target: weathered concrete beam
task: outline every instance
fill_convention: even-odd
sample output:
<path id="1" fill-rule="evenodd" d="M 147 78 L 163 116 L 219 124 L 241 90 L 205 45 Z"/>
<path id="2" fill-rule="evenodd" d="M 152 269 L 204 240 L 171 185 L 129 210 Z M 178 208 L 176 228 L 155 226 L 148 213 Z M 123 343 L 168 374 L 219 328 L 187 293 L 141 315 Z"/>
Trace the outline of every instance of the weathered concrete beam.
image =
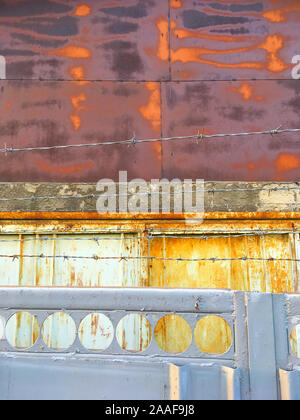
<path id="1" fill-rule="evenodd" d="M 296 212 L 300 211 L 300 183 L 271 183 L 267 182 L 263 183 L 233 182 L 205 182 L 205 212 Z M 33 212 L 95 212 L 97 198 L 93 196 L 100 193 L 96 191 L 96 184 L 86 183 L 0 183 L 0 212 L 12 212 L 16 211 Z M 171 198 L 171 213 L 174 209 L 174 194 Z M 118 207 L 119 198 L 117 198 L 117 209 Z M 46 197 L 42 199 L 36 197 Z"/>

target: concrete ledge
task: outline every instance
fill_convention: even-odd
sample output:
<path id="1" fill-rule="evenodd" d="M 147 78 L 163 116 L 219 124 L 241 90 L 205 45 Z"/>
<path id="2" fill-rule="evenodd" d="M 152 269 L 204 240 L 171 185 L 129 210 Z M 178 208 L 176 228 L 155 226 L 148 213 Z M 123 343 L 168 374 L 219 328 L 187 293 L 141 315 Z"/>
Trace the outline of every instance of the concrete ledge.
<path id="1" fill-rule="evenodd" d="M 269 183 L 225 182 L 207 182 L 205 185 L 205 212 L 300 212 L 300 183 Z M 82 183 L 71 183 L 67 184 L 61 183 L 0 183 L 0 212 L 96 212 L 96 204 L 97 198 L 88 196 L 97 194 L 96 188 L 96 184 Z M 171 214 L 174 208 L 174 200 L 172 197 L 171 202 Z M 46 197 L 43 199 L 37 199 L 33 197 Z M 77 196 L 85 196 L 80 198 Z"/>

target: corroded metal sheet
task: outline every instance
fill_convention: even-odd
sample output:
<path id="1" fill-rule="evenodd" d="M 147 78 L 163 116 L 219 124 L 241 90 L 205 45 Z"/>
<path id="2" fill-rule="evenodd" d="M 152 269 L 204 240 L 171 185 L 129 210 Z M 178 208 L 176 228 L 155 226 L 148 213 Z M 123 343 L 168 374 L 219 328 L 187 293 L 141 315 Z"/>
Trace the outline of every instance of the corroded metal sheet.
<path id="1" fill-rule="evenodd" d="M 163 85 L 163 131 L 165 136 L 198 134 L 253 132 L 274 129 L 280 126 L 296 128 L 299 124 L 299 112 L 300 96 L 299 81 L 294 80 L 278 81 L 270 81 L 203 82 L 169 83 Z M 283 181 L 299 179 L 300 171 L 299 136 L 291 134 L 270 135 L 216 138 L 211 140 L 177 141 L 163 143 L 163 176 L 169 179 L 189 177 L 194 179 L 217 180 L 231 181 L 235 180 L 256 181 L 264 180 Z"/>
<path id="2" fill-rule="evenodd" d="M 162 128 L 164 136 L 196 135 L 198 131 L 208 134 L 269 130 L 277 128 L 279 124 L 289 128 L 299 128 L 298 113 L 300 94 L 299 81 L 207 82 L 166 83 L 162 88 L 157 82 L 137 83 L 99 82 L 67 82 L 1 81 L 0 108 L 3 116 L 0 125 L 0 143 L 7 146 L 22 147 L 88 143 L 131 139 L 135 135 L 139 138 L 160 138 Z M 8 153 L 0 155 L 0 181 L 23 181 L 96 182 L 103 177 L 118 180 L 119 170 L 127 170 L 129 179 L 137 177 L 148 180 L 164 176 L 170 179 L 178 177 L 209 180 L 282 181 L 299 179 L 300 157 L 298 147 L 298 135 L 289 133 L 273 136 L 251 136 L 205 140 L 164 142 L 162 147 L 160 142 L 131 145 L 119 145 L 59 150 Z"/>
<path id="3" fill-rule="evenodd" d="M 290 261 L 286 261 L 291 257 L 291 247 L 294 240 L 287 235 L 282 236 L 259 237 L 246 237 L 216 238 L 212 237 L 204 242 L 197 239 L 177 239 L 173 238 L 153 239 L 150 248 L 151 255 L 158 258 L 166 258 L 171 260 L 161 260 L 157 259 L 152 261 L 149 280 L 149 285 L 155 287 L 170 288 L 168 287 L 220 288 L 236 290 L 277 293 L 297 291 L 294 286 L 299 282 L 297 272 Z M 172 258 L 192 259 L 211 258 L 225 259 L 223 261 L 201 261 L 197 262 L 171 261 Z M 246 261 L 234 260 L 242 257 L 246 255 L 252 260 Z M 279 260 L 270 262 L 264 259 L 272 257 Z"/>
<path id="4" fill-rule="evenodd" d="M 78 236 L 72 235 L 72 241 L 69 236 L 60 236 L 58 241 L 54 235 L 52 240 L 47 240 L 48 236 L 40 236 L 34 237 L 26 235 L 27 241 L 21 242 L 22 236 L 17 236 L 1 236 L 3 240 L 15 239 L 11 242 L 2 242 L 0 246 L 3 252 L 9 251 L 13 255 L 44 255 L 50 257 L 44 259 L 23 257 L 19 259 L 11 258 L 1 258 L 0 271 L 1 275 L 0 284 L 8 286 L 22 286 L 27 287 L 31 286 L 42 287 L 50 286 L 57 287 L 103 287 L 112 286 L 125 287 L 142 286 L 145 282 L 145 269 L 143 260 L 125 260 L 129 256 L 136 256 L 143 252 L 142 240 L 136 239 L 126 239 L 126 235 L 110 235 L 111 239 L 107 238 L 101 242 L 100 236 L 99 241 L 93 240 L 94 236 L 82 235 Z M 81 257 L 97 256 L 102 257 L 110 256 L 115 259 L 101 260 L 89 260 Z M 67 258 L 55 259 L 55 255 L 65 255 Z M 67 257 L 72 255 L 74 258 Z"/>
<path id="5" fill-rule="evenodd" d="M 109 2 L 92 0 L 83 4 L 79 0 L 35 1 L 24 0 L 20 2 L 0 1 L 0 53 L 7 59 L 7 77 L 12 80 L 1 82 L 0 109 L 0 148 L 74 144 L 111 140 L 129 140 L 135 136 L 142 139 L 195 134 L 199 131 L 207 134 L 270 130 L 282 124 L 283 128 L 299 128 L 298 110 L 300 102 L 298 80 L 268 80 L 271 79 L 291 79 L 292 57 L 298 54 L 300 9 L 297 0 L 230 2 L 218 2 L 182 0 L 136 0 Z M 298 135 L 288 135 L 215 139 L 197 144 L 185 142 L 142 144 L 130 147 L 124 145 L 39 152 L 17 153 L 0 156 L 0 181 L 28 181 L 95 182 L 104 177 L 117 179 L 119 170 L 127 170 L 129 178 L 202 178 L 206 180 L 285 181 L 299 179 L 300 156 L 297 147 Z"/>
<path id="6" fill-rule="evenodd" d="M 161 37 L 167 36 L 168 28 L 165 30 L 163 19 L 168 16 L 168 1 L 152 0 L 126 0 L 126 4 L 122 1 L 106 1 L 88 0 L 85 4 L 80 0 L 33 0 L 23 0 L 19 1 L 3 0 L 0 4 L 0 35 L 1 39 L 0 54 L 7 58 L 7 75 L 8 79 L 85 80 L 163 80 L 169 77 L 169 63 L 161 58 L 159 47 Z"/>
<path id="7" fill-rule="evenodd" d="M 217 80 L 240 79 L 291 79 L 292 59 L 295 54 L 299 53 L 300 31 L 300 5 L 298 0 L 280 0 L 218 1 L 212 2 L 208 0 L 171 0 L 171 15 L 170 20 L 171 46 L 170 55 L 172 75 L 173 80 Z"/>
<path id="8" fill-rule="evenodd" d="M 0 86 L 1 90 L 0 101 L 1 118 L 0 127 L 0 144 L 15 145 L 22 147 L 104 142 L 131 139 L 136 135 L 143 138 L 161 137 L 160 83 L 77 82 L 1 81 Z M 160 143 L 136 145 L 127 145 L 75 148 L 37 152 L 24 152 L 7 154 L 1 153 L 0 158 L 1 165 L 0 176 L 1 181 L 26 181 L 33 180 L 79 182 L 97 181 L 102 178 L 118 179 L 120 170 L 127 170 L 129 179 L 140 177 L 146 179 L 161 178 L 161 148 Z"/>
<path id="9" fill-rule="evenodd" d="M 1 264 L 0 269 L 0 286 L 73 287 L 100 287 L 115 286 L 129 287 L 192 288 L 224 288 L 236 290 L 279 293 L 288 292 L 299 292 L 299 273 L 294 263 L 295 249 L 298 245 L 297 235 L 288 234 L 261 236 L 243 236 L 212 234 L 205 240 L 195 232 L 191 238 L 180 234 L 177 238 L 165 236 L 150 239 L 134 239 L 133 234 L 99 234 L 96 241 L 94 235 L 22 235 L 2 235 L 0 245 Z M 228 232 L 233 233 L 228 223 Z M 86 231 L 89 226 L 84 224 Z M 173 229 L 170 223 L 168 229 Z"/>

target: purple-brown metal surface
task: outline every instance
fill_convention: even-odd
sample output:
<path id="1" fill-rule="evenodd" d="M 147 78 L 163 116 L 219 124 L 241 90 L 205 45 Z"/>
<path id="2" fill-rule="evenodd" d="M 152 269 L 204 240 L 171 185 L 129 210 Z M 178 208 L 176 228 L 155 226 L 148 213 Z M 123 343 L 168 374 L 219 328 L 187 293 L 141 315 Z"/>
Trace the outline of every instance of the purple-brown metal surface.
<path id="1" fill-rule="evenodd" d="M 243 1 L 171 0 L 82 1 L 76 0 L 7 0 L 0 2 L 0 52 L 7 60 L 7 80 L 0 83 L 0 147 L 21 147 L 86 143 L 110 140 L 125 140 L 133 137 L 146 138 L 195 134 L 199 131 L 206 133 L 226 133 L 276 129 L 281 123 L 284 128 L 300 128 L 298 113 L 300 102 L 299 80 L 292 80 L 292 58 L 300 53 L 300 5 L 298 0 L 247 0 Z M 119 170 L 128 170 L 129 178 L 138 177 L 146 179 L 165 177 L 202 178 L 209 180 L 279 181 L 298 180 L 300 172 L 299 134 L 213 139 L 209 141 L 142 144 L 130 147 L 120 145 L 91 148 L 0 154 L 0 181 L 33 181 L 90 182 L 105 177 L 117 179 Z"/>
<path id="2" fill-rule="evenodd" d="M 0 107 L 2 116 L 0 123 L 0 143 L 25 147 L 35 145 L 93 143 L 101 141 L 131 139 L 133 135 L 151 137 L 161 135 L 160 112 L 157 116 L 151 109 L 157 105 L 159 111 L 160 89 L 159 83 L 79 82 L 45 82 L 41 83 L 33 81 L 1 81 Z M 138 145 L 121 145 L 35 152 L 24 152 L 0 154 L 0 181 L 38 181 L 98 181 L 101 177 L 118 179 L 118 170 L 127 170 L 129 178 L 143 176 L 148 179 L 161 177 L 161 152 L 160 143 Z"/>
<path id="3" fill-rule="evenodd" d="M 8 78 L 13 79 L 82 80 L 163 80 L 169 77 L 169 64 L 158 57 L 156 53 L 161 34 L 158 28 L 160 20 L 168 16 L 168 1 L 152 0 L 101 1 L 95 0 L 82 1 L 78 0 L 19 0 L 21 1 L 5 0 L 0 2 L 0 20 L 1 42 L 0 53 L 6 57 Z"/>
<path id="4" fill-rule="evenodd" d="M 163 92 L 163 107 L 166 111 L 167 116 L 163 121 L 163 130 L 165 135 L 183 135 L 195 133 L 199 130 L 205 134 L 243 132 L 256 132 L 278 127 L 281 123 L 284 127 L 295 128 L 299 126 L 300 82 L 295 80 L 277 81 L 267 81 L 209 82 L 169 83 L 164 85 Z M 186 142 L 163 143 L 163 175 L 169 179 L 185 177 L 189 175 L 192 179 L 198 178 L 230 181 L 243 179 L 248 181 L 271 180 L 278 181 L 299 179 L 300 156 L 299 141 L 299 135 L 281 134 L 281 135 L 233 137 L 217 138 L 209 140 L 201 140 Z"/>
<path id="5" fill-rule="evenodd" d="M 233 1 L 221 0 L 216 1 L 206 0 L 171 0 L 171 19 L 170 23 L 171 35 L 171 50 L 170 54 L 173 80 L 218 80 L 251 79 L 291 79 L 292 57 L 299 52 L 300 34 L 300 4 L 298 0 L 237 0 Z"/>

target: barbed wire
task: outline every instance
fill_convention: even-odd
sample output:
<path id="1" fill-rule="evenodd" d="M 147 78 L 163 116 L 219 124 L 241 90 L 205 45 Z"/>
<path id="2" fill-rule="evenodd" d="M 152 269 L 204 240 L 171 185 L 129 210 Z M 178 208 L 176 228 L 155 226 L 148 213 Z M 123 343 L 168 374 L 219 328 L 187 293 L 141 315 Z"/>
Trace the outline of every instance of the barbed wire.
<path id="1" fill-rule="evenodd" d="M 56 200 L 60 199 L 64 200 L 71 199 L 94 199 L 102 197 L 107 198 L 113 198 L 138 196 L 146 196 L 150 197 L 153 195 L 168 195 L 175 196 L 173 195 L 194 194 L 197 192 L 212 193 L 228 192 L 263 191 L 269 192 L 284 191 L 300 191 L 300 186 L 289 186 L 285 187 L 261 187 L 239 188 L 210 189 L 202 190 L 198 188 L 194 190 L 185 191 L 184 189 L 179 192 L 174 191 L 166 192 L 162 191 L 140 192 L 129 192 L 126 194 L 108 194 L 104 193 L 100 194 L 90 194 L 71 196 L 41 196 L 19 197 L 0 197 L 0 202 L 17 201 L 24 201 L 47 200 Z M 286 204 L 284 203 L 275 203 L 278 204 Z"/>
<path id="2" fill-rule="evenodd" d="M 295 235 L 300 234 L 300 229 L 296 229 L 292 230 L 278 231 L 275 232 L 271 230 L 267 231 L 251 231 L 251 232 L 224 234 L 212 233 L 208 235 L 187 235 L 183 233 L 181 234 L 153 234 L 146 231 L 144 236 L 126 236 L 126 233 L 122 233 L 118 235 L 125 235 L 122 237 L 113 237 L 119 233 L 113 233 L 112 236 L 106 236 L 98 235 L 91 238 L 53 237 L 42 237 L 38 236 L 30 238 L 10 239 L 0 239 L 0 243 L 27 242 L 31 242 L 36 241 L 40 242 L 59 241 L 86 241 L 95 242 L 99 244 L 102 240 L 107 241 L 116 241 L 139 240 L 149 240 L 151 241 L 158 238 L 161 239 L 192 239 L 199 240 L 222 239 L 220 238 L 229 239 L 247 237 L 257 237 L 289 235 Z M 43 233 L 31 233 L 22 231 L 24 232 L 14 232 L 14 235 L 43 235 Z M 56 232 L 53 234 L 66 235 L 65 233 Z M 0 233 L 0 235 L 8 235 L 7 233 Z M 89 235 L 89 233 L 84 233 L 83 235 Z"/>
<path id="3" fill-rule="evenodd" d="M 137 146 L 137 144 L 146 143 L 163 142 L 179 140 L 196 140 L 196 141 L 215 138 L 236 137 L 244 136 L 265 135 L 276 135 L 286 133 L 296 133 L 300 132 L 300 129 L 281 129 L 281 125 L 277 128 L 272 130 L 255 132 L 232 133 L 228 134 L 225 133 L 221 134 L 217 134 L 205 135 L 199 131 L 196 135 L 184 136 L 165 137 L 149 139 L 138 139 L 134 136 L 131 140 L 111 141 L 91 143 L 72 144 L 66 145 L 44 146 L 29 147 L 21 148 L 9 147 L 5 144 L 4 148 L 0 149 L 0 152 L 4 153 L 6 157 L 8 153 L 20 152 L 35 151 L 43 151 L 59 149 L 75 148 L 84 147 L 94 147 L 103 146 L 122 145 L 120 144 Z"/>
<path id="4" fill-rule="evenodd" d="M 133 260 L 154 260 L 165 261 L 188 262 L 213 262 L 240 261 L 252 261 L 281 262 L 300 262 L 300 259 L 294 258 L 277 258 L 271 257 L 267 258 L 251 257 L 246 256 L 233 258 L 222 258 L 218 257 L 202 258 L 185 258 L 179 257 L 175 258 L 167 257 L 145 256 L 100 256 L 96 255 L 90 256 L 59 255 L 47 255 L 41 254 L 37 255 L 33 254 L 32 255 L 28 254 L 20 255 L 16 254 L 12 255 L 1 254 L 0 258 L 10 258 L 14 260 L 16 259 L 29 258 L 52 259 L 65 259 L 63 260 L 78 259 L 93 260 L 97 261 L 106 260 L 118 260 L 119 262 Z"/>

